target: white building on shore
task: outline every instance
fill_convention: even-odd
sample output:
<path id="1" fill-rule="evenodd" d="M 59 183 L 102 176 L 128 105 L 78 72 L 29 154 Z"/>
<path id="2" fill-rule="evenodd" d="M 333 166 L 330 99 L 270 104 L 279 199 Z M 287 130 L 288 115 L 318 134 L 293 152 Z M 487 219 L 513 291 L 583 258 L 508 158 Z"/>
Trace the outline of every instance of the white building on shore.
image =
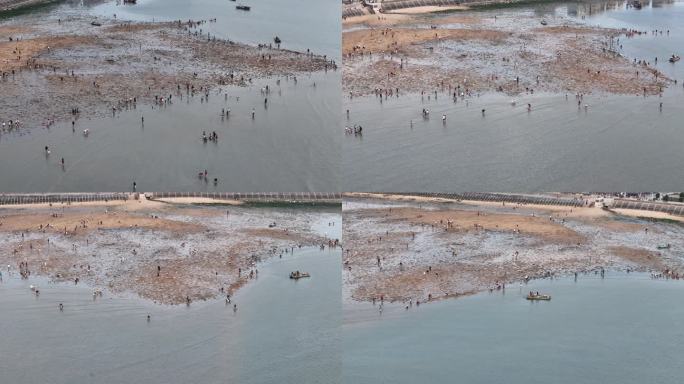
<path id="1" fill-rule="evenodd" d="M 374 12 L 380 12 L 382 4 L 382 0 L 363 0 L 364 4 L 365 5 L 372 8 Z"/>

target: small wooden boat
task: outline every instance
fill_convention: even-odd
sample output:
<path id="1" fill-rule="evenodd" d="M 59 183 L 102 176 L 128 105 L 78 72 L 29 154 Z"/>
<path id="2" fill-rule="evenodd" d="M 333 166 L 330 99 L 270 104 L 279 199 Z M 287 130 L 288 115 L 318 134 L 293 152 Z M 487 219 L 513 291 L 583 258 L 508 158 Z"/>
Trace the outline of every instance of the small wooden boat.
<path id="1" fill-rule="evenodd" d="M 674 55 L 669 58 L 669 62 L 674 63 L 680 60 L 680 56 L 676 55 Z"/>
<path id="2" fill-rule="evenodd" d="M 296 272 L 291 272 L 289 276 L 290 279 L 294 279 L 297 280 L 301 278 L 306 278 L 310 277 L 310 274 L 305 272 L 295 271 Z"/>
<path id="3" fill-rule="evenodd" d="M 528 300 L 534 301 L 539 300 L 549 301 L 551 300 L 551 296 L 550 295 L 534 294 L 528 294 L 526 298 Z"/>
<path id="4" fill-rule="evenodd" d="M 94 21 L 92 22 L 91 23 L 92 26 L 96 26 L 98 27 L 103 25 L 100 22 Z"/>
<path id="5" fill-rule="evenodd" d="M 250 11 L 251 7 L 250 6 L 242 5 L 238 5 L 237 4 L 236 9 L 246 11 Z"/>

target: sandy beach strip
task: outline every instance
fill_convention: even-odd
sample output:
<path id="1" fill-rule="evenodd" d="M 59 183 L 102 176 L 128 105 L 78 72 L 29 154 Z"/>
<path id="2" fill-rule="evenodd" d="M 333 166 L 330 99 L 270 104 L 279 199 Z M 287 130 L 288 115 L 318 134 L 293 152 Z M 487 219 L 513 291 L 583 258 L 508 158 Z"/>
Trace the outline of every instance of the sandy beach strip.
<path id="1" fill-rule="evenodd" d="M 245 203 L 243 201 L 228 199 L 202 198 L 204 197 L 176 197 L 172 198 L 162 198 L 151 200 L 154 201 L 166 203 L 181 204 L 206 204 L 237 205 L 241 205 Z"/>
<path id="2" fill-rule="evenodd" d="M 14 204 L 0 205 L 0 209 L 21 209 L 48 208 L 71 207 L 104 207 L 117 208 L 127 210 L 136 210 L 154 208 L 161 208 L 166 204 L 181 204 L 185 205 L 200 204 L 243 205 L 243 201 L 228 199 L 220 199 L 200 197 L 180 197 L 168 198 L 150 199 L 146 198 L 144 194 L 140 194 L 137 200 L 135 197 L 135 193 L 130 193 L 127 200 L 114 200 L 63 202 L 20 204 Z"/>
<path id="3" fill-rule="evenodd" d="M 389 10 L 385 14 L 426 14 L 430 13 L 451 11 L 460 10 L 467 10 L 471 7 L 464 5 L 445 5 L 443 6 L 421 6 L 406 8 Z"/>

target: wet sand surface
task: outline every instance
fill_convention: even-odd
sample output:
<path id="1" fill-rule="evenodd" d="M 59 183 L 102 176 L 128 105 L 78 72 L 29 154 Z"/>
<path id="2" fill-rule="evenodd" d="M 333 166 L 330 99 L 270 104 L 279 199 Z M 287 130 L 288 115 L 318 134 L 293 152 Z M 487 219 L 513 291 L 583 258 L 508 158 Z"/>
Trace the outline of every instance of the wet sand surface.
<path id="1" fill-rule="evenodd" d="M 298 74 L 335 69 L 334 64 L 322 56 L 279 49 L 270 41 L 271 47 L 259 48 L 220 39 L 201 31 L 205 22 L 167 22 L 163 23 L 123 22 L 112 19 L 99 19 L 100 26 L 91 26 L 91 16 L 72 16 L 67 19 L 22 19 L 23 27 L 0 25 L 0 72 L 4 73 L 3 82 L 3 121 L 18 120 L 22 126 L 50 125 L 51 121 L 73 120 L 78 117 L 101 117 L 141 105 L 163 106 L 177 98 L 205 95 L 212 88 L 222 85 L 246 86 L 259 78 L 272 77 L 287 79 Z"/>
<path id="2" fill-rule="evenodd" d="M 633 36 L 631 31 L 590 26 L 570 18 L 551 18 L 547 20 L 535 14 L 517 13 L 471 12 L 463 16 L 417 16 L 410 18 L 396 19 L 394 25 L 365 28 L 354 28 L 343 33 L 344 74 L 343 81 L 345 93 L 356 96 L 371 94 L 378 90 L 403 93 L 440 91 L 464 96 L 489 91 L 515 95 L 534 91 L 582 93 L 603 92 L 614 94 L 656 94 L 672 83 L 663 73 L 646 64 L 633 63 L 631 59 L 621 55 L 620 42 Z M 540 26 L 540 20 L 548 24 Z"/>
<path id="3" fill-rule="evenodd" d="M 293 207 L 207 206 L 153 202 L 126 201 L 114 203 L 1 208 L 0 213 L 0 255 L 3 270 L 18 274 L 23 263 L 25 275 L 46 277 L 51 281 L 85 284 L 93 289 L 116 295 L 133 295 L 164 304 L 185 304 L 187 299 L 191 301 L 204 300 L 232 294 L 245 284 L 258 278 L 259 262 L 299 252 L 304 247 L 336 248 L 325 234 L 334 232 L 335 208 L 314 208 L 300 209 Z"/>
<path id="4" fill-rule="evenodd" d="M 684 246 L 680 241 L 683 228 L 680 222 L 625 216 L 608 212 L 597 207 L 569 208 L 500 204 L 488 204 L 427 201 L 401 201 L 386 198 L 346 197 L 343 207 L 345 249 L 343 257 L 345 300 L 375 301 L 399 302 L 407 305 L 465 295 L 488 290 L 500 290 L 505 286 L 536 278 L 572 275 L 576 273 L 598 275 L 601 270 L 641 271 L 659 274 L 669 270 L 674 278 L 684 271 L 684 261 L 677 251 Z"/>

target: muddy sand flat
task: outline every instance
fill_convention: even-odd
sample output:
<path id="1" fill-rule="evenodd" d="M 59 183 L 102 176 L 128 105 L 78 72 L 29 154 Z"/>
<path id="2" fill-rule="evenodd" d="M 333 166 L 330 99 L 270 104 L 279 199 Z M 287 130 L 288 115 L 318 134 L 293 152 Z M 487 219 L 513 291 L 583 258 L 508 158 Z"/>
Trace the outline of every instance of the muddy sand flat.
<path id="1" fill-rule="evenodd" d="M 346 197 L 343 207 L 345 249 L 343 277 L 347 299 L 366 301 L 381 298 L 390 301 L 427 301 L 460 296 L 540 277 L 570 275 L 576 272 L 597 272 L 602 268 L 609 269 L 659 272 L 668 271 L 684 272 L 683 261 L 675 250 L 684 247 L 683 227 L 676 223 L 657 220 L 660 216 L 637 218 L 608 212 L 596 207 L 575 208 L 469 202 L 465 203 L 425 199 L 415 201 L 389 196 L 367 196 Z M 662 244 L 671 244 L 670 249 L 659 249 Z"/>
<path id="2" fill-rule="evenodd" d="M 22 262 L 26 262 L 32 275 L 46 276 L 54 281 L 74 282 L 76 278 L 89 286 L 118 294 L 133 294 L 159 303 L 170 304 L 184 303 L 187 296 L 192 300 L 208 299 L 233 292 L 243 285 L 258 277 L 258 262 L 307 246 L 330 246 L 329 240 L 316 233 L 313 227 L 315 222 L 332 218 L 331 213 L 314 210 L 271 209 L 236 207 L 211 207 L 177 203 L 143 202 L 112 203 L 17 207 L 0 209 L 0 263 L 16 270 Z"/>
<path id="3" fill-rule="evenodd" d="M 523 15 L 492 18 L 485 14 L 471 13 L 426 18 L 424 15 L 393 15 L 375 20 L 368 17 L 354 28 L 349 28 L 343 32 L 343 49 L 344 61 L 343 88 L 346 94 L 357 96 L 389 91 L 393 93 L 447 91 L 466 96 L 484 92 L 500 92 L 511 95 L 533 92 L 576 93 L 601 93 L 631 95 L 653 95 L 661 93 L 672 81 L 646 63 L 638 64 L 619 54 L 617 39 L 628 39 L 632 31 L 583 26 L 567 19 L 551 20 L 548 26 L 540 26 L 540 17 Z"/>
<path id="4" fill-rule="evenodd" d="M 39 125 L 48 125 L 53 121 L 72 120 L 77 118 L 110 116 L 118 110 L 131 109 L 138 105 L 157 105 L 161 99 L 181 98 L 185 95 L 203 94 L 222 86 L 245 86 L 258 79 L 316 72 L 335 68 L 335 64 L 324 56 L 279 49 L 271 41 L 256 47 L 216 38 L 200 32 L 204 23 L 191 21 L 158 23 L 122 22 L 116 20 L 98 19 L 99 26 L 91 26 L 92 18 L 81 16 L 63 20 L 37 19 L 30 26 L 9 24 L 0 25 L 0 71 L 3 96 L 0 100 L 0 120 L 20 122 L 19 128 L 30 128 Z"/>

